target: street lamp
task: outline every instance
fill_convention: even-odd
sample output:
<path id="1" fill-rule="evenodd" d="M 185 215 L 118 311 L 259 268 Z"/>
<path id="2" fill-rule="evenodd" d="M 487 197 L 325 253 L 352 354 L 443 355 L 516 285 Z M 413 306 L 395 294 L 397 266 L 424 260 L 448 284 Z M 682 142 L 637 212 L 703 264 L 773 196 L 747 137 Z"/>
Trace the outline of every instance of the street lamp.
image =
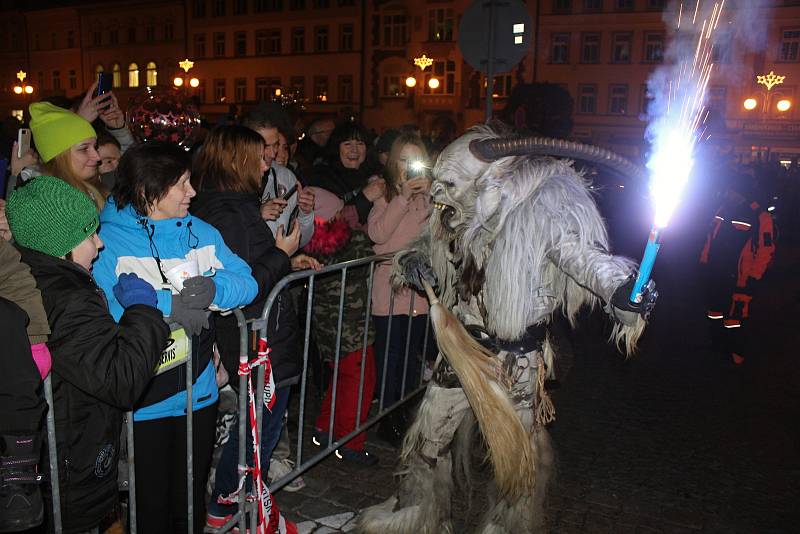
<path id="1" fill-rule="evenodd" d="M 408 76 L 405 81 L 405 85 L 409 88 L 412 88 L 416 86 L 417 82 L 416 78 L 413 76 Z"/>
<path id="2" fill-rule="evenodd" d="M 776 105 L 776 109 L 780 112 L 785 112 L 789 110 L 791 108 L 792 104 L 790 100 L 788 99 L 782 99 L 778 101 Z"/>
<path id="3" fill-rule="evenodd" d="M 13 90 L 15 94 L 20 95 L 24 94 L 28 95 L 33 94 L 34 90 L 33 86 L 26 84 L 24 81 L 27 75 L 24 71 L 20 70 L 16 75 L 20 83 L 14 86 Z"/>
<path id="4" fill-rule="evenodd" d="M 182 87 L 186 83 L 193 88 L 199 87 L 199 80 L 194 77 L 188 78 L 188 74 L 189 70 L 193 68 L 194 64 L 192 61 L 187 58 L 182 61 L 178 63 L 179 67 L 184 70 L 185 74 L 183 75 L 177 75 L 173 80 L 173 85 L 176 87 Z"/>
<path id="5" fill-rule="evenodd" d="M 431 77 L 428 81 L 428 85 L 430 89 L 435 90 L 440 86 L 440 83 L 437 77 Z"/>
<path id="6" fill-rule="evenodd" d="M 754 98 L 748 98 L 744 100 L 743 105 L 744 108 L 749 111 L 755 109 L 757 105 L 757 100 Z"/>

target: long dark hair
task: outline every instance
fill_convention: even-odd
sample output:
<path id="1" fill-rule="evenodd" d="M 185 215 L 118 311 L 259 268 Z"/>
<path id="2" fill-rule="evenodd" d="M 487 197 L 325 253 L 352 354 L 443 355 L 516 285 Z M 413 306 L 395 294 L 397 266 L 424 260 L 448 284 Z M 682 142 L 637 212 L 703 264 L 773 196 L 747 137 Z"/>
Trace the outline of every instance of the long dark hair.
<path id="1" fill-rule="evenodd" d="M 215 191 L 258 192 L 262 179 L 261 165 L 264 149 L 264 142 L 261 136 L 249 128 L 237 125 L 223 125 L 213 129 L 205 140 L 202 149 L 195 158 L 191 183 L 197 191 Z"/>

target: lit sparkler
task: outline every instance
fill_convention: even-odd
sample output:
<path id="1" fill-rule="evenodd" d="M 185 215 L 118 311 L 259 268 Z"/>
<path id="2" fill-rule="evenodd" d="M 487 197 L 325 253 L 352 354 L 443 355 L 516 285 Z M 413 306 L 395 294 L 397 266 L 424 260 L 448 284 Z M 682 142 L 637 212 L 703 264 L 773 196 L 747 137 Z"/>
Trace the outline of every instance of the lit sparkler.
<path id="1" fill-rule="evenodd" d="M 659 238 L 662 230 L 667 226 L 680 198 L 693 166 L 695 145 L 702 136 L 701 125 L 707 116 L 704 112 L 704 101 L 714 65 L 712 55 L 714 31 L 718 26 L 726 0 L 716 1 L 707 17 L 701 7 L 702 0 L 696 0 L 691 23 L 685 28 L 680 25 L 689 22 L 687 17 L 683 17 L 684 9 L 683 2 L 679 6 L 676 29 L 676 37 L 670 46 L 681 46 L 680 34 L 685 30 L 697 40 L 693 46 L 694 54 L 683 57 L 680 49 L 674 65 L 669 66 L 668 79 L 662 80 L 664 72 L 657 72 L 651 83 L 661 84 L 656 88 L 655 113 L 648 130 L 653 142 L 653 152 L 647 164 L 650 174 L 650 192 L 655 211 L 655 216 L 638 274 L 630 299 L 634 304 L 641 301 L 643 288 L 648 282 L 660 244 Z"/>

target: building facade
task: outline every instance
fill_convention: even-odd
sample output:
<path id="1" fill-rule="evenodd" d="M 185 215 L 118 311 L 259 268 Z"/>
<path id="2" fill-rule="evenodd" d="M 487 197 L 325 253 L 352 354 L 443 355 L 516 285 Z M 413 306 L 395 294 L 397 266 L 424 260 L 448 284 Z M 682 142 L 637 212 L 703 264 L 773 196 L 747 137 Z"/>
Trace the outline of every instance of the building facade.
<path id="1" fill-rule="evenodd" d="M 457 45 L 460 19 L 471 2 L 465 0 L 171 0 L 94 3 L 27 11 L 3 10 L 0 44 L 0 112 L 22 109 L 27 101 L 52 95 L 79 96 L 101 70 L 112 73 L 114 89 L 122 103 L 146 85 L 172 86 L 181 59 L 190 58 L 195 64 L 188 75 L 199 79 L 199 87 L 185 89 L 201 103 L 202 112 L 211 118 L 228 113 L 232 104 L 243 109 L 278 96 L 302 102 L 309 114 L 358 115 L 376 131 L 413 122 L 427 132 L 443 119 L 459 130 L 484 119 L 486 78 L 465 62 Z M 513 70 L 494 78 L 495 110 L 502 109 L 515 85 L 525 82 L 546 82 L 561 85 L 573 96 L 574 137 L 637 156 L 643 152 L 649 76 L 663 64 L 669 34 L 665 24 L 666 0 L 529 0 L 526 4 L 534 24 L 531 50 Z M 797 152 L 800 115 L 794 103 L 800 72 L 800 0 L 728 0 L 723 27 L 743 13 L 736 4 L 749 6 L 748 21 L 736 20 L 738 33 L 726 30 L 715 53 L 716 69 L 710 84 L 708 104 L 717 123 L 713 135 L 743 154 L 769 150 L 785 155 Z M 35 94 L 18 96 L 12 92 L 17 71 L 24 70 Z M 772 71 L 784 81 L 768 90 L 755 79 Z M 757 46 L 744 47 L 754 32 L 764 36 Z M 424 56 L 432 61 L 423 71 L 413 60 Z M 745 109 L 742 102 L 750 97 L 757 101 L 752 110 Z M 781 99 L 792 103 L 786 111 L 776 110 Z"/>

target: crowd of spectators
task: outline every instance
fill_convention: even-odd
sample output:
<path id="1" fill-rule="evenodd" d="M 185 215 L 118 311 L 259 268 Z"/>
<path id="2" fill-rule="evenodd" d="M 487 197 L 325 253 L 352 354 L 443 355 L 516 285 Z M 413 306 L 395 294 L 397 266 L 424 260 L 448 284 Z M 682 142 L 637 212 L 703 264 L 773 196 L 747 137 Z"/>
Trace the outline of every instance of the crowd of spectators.
<path id="1" fill-rule="evenodd" d="M 3 148 L 8 157 L 0 204 L 0 329 L 5 348 L 0 364 L 0 481 L 0 533 L 52 527 L 52 496 L 39 473 L 49 470 L 42 380 L 52 376 L 62 519 L 65 533 L 98 533 L 121 521 L 118 463 L 126 458 L 123 413 L 133 411 L 137 523 L 142 533 L 187 531 L 186 417 L 192 417 L 194 521 L 197 532 L 222 526 L 236 509 L 230 504 L 239 484 L 237 431 L 220 440 L 220 392 L 238 388 L 239 330 L 231 308 L 242 308 L 247 318 L 260 317 L 271 289 L 290 273 L 403 249 L 420 233 L 429 213 L 430 159 L 415 127 L 387 131 L 377 138 L 359 122 L 312 116 L 302 133 L 279 106 L 263 104 L 237 122 L 214 127 L 192 150 L 159 141 L 135 142 L 113 92 L 96 97 L 93 87 L 77 102 L 36 102 L 29 106 L 32 148 L 20 152 L 16 143 Z M 340 274 L 318 276 L 311 319 L 323 400 L 314 428 L 314 443 L 322 446 L 355 430 L 359 411 L 364 423 L 375 397 L 380 408 L 388 407 L 419 382 L 428 305 L 422 296 L 400 291 L 391 307 L 387 263 L 376 267 L 371 296 L 369 267 L 350 270 L 343 289 Z M 298 311 L 297 288 L 285 287 L 265 317 L 275 389 L 264 417 L 260 442 L 262 471 L 271 480 L 292 470 L 285 415 L 301 373 L 305 314 Z M 378 460 L 365 446 L 363 433 L 337 450 L 340 460 L 368 468 Z M 396 417 L 382 429 L 381 437 L 396 446 L 403 437 L 405 420 Z M 220 448 L 209 501 L 205 492 L 215 446 Z M 186 414 L 186 373 L 192 378 L 192 414 Z M 255 331 L 248 343 L 251 359 L 259 354 Z M 339 341 L 339 294 L 346 294 Z M 301 477 L 286 487 L 289 491 L 302 488 Z M 252 463 L 252 441 L 248 439 L 247 463 Z M 184 364 L 191 349 L 192 365 Z M 335 382 L 337 403 L 331 403 Z"/>

